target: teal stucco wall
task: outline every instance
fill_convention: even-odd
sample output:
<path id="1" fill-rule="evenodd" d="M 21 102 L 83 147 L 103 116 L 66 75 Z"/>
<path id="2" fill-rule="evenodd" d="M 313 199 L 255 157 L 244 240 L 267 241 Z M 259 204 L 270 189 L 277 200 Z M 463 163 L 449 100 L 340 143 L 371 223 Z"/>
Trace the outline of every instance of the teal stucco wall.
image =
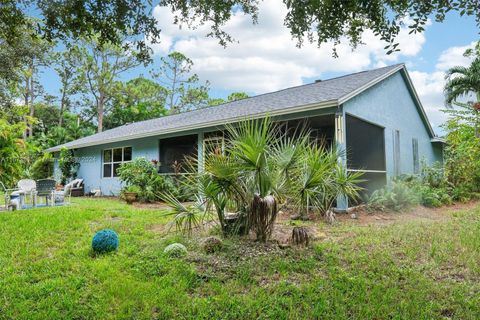
<path id="1" fill-rule="evenodd" d="M 79 161 L 80 165 L 78 173 L 78 177 L 84 179 L 85 187 L 85 191 L 87 192 L 91 190 L 100 188 L 102 190 L 102 194 L 107 196 L 116 195 L 120 192 L 122 185 L 120 181 L 117 177 L 105 178 L 102 177 L 102 154 L 104 149 L 119 147 L 132 147 L 132 158 L 144 157 L 150 160 L 158 160 L 158 138 L 154 137 L 140 139 L 120 142 L 102 145 L 79 149 L 75 151 L 75 155 Z"/>
<path id="2" fill-rule="evenodd" d="M 400 162 L 399 164 L 400 174 L 412 174 L 414 170 L 412 139 L 418 139 L 418 153 L 420 159 L 425 159 L 429 165 L 437 161 L 442 161 L 442 154 L 440 144 L 432 144 L 430 135 L 420 115 L 414 100 L 406 84 L 404 76 L 400 71 L 370 88 L 343 104 L 343 112 L 383 127 L 384 127 L 385 151 L 386 161 L 387 181 L 395 175 L 394 168 L 394 130 L 400 131 Z"/>

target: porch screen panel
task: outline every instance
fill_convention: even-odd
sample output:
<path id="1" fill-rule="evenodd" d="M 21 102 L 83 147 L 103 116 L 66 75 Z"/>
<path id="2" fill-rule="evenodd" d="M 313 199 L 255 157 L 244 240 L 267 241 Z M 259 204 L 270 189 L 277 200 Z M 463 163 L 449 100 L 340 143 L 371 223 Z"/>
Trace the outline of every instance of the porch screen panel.
<path id="1" fill-rule="evenodd" d="M 364 170 L 385 171 L 386 167 L 385 162 L 385 153 L 384 132 L 383 128 L 346 114 L 346 135 L 347 157 L 347 165 L 348 169 Z"/>
<path id="2" fill-rule="evenodd" d="M 188 172 L 189 166 L 186 159 L 197 156 L 197 151 L 198 135 L 187 135 L 189 136 L 173 137 L 174 138 L 161 139 L 159 143 L 159 150 L 160 154 L 159 158 L 160 162 L 159 173 L 183 173 Z"/>

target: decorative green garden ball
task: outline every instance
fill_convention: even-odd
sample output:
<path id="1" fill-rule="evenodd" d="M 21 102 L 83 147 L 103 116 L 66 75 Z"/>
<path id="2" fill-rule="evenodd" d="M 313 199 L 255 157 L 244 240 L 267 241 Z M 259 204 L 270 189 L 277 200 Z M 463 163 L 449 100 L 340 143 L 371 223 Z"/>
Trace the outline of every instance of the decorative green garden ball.
<path id="1" fill-rule="evenodd" d="M 114 251 L 118 249 L 119 243 L 119 239 L 118 234 L 114 231 L 110 229 L 103 229 L 95 234 L 92 240 L 92 248 L 95 253 L 105 253 Z"/>

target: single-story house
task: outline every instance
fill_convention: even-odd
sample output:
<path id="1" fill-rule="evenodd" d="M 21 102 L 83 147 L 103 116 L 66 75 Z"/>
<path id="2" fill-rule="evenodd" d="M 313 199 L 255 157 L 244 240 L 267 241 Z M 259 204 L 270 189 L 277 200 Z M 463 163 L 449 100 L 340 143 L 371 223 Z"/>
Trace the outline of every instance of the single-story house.
<path id="1" fill-rule="evenodd" d="M 85 191 L 100 189 L 104 195 L 117 195 L 122 187 L 115 170 L 124 162 L 140 157 L 160 161 L 159 174 L 173 173 L 175 164 L 181 163 L 186 155 L 196 154 L 201 159 L 206 148 L 223 142 L 222 128 L 228 123 L 268 116 L 291 127 L 305 121 L 312 131 L 312 135 L 329 144 L 334 144 L 347 151 L 346 156 L 339 159 L 349 171 L 363 171 L 366 189 L 371 191 L 385 185 L 390 178 L 402 174 L 419 173 L 421 158 L 430 164 L 442 160 L 443 141 L 436 136 L 429 122 L 404 64 L 399 64 L 361 72 L 285 89 L 211 107 L 125 125 L 51 148 L 49 152 L 57 152 L 64 148 L 73 149 L 80 164 L 78 176 L 84 179 Z M 338 208 L 347 207 L 347 203 L 339 203 Z"/>

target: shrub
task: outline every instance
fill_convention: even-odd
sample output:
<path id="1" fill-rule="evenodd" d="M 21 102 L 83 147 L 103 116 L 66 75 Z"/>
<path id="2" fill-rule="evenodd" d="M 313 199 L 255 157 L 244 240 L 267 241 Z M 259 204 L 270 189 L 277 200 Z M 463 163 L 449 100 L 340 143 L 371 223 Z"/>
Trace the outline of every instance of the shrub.
<path id="1" fill-rule="evenodd" d="M 105 229 L 100 231 L 95 234 L 92 240 L 92 248 L 94 252 L 100 254 L 114 251 L 118 249 L 119 243 L 119 238 L 116 232 L 110 229 Z"/>
<path id="2" fill-rule="evenodd" d="M 41 179 L 49 178 L 53 176 L 53 171 L 54 167 L 53 164 L 53 158 L 50 153 L 45 153 L 42 157 L 38 158 L 33 164 L 31 169 L 32 173 L 32 179 L 38 180 Z"/>
<path id="3" fill-rule="evenodd" d="M 133 185 L 131 185 L 122 189 L 122 193 L 128 192 L 129 193 L 136 193 L 138 194 L 142 192 L 142 191 L 139 186 Z"/>
<path id="4" fill-rule="evenodd" d="M 422 172 L 420 176 L 410 175 L 404 175 L 392 181 L 391 185 L 373 193 L 368 204 L 370 209 L 379 210 L 390 210 L 399 211 L 420 204 L 427 207 L 439 207 L 443 205 L 447 205 L 453 203 L 453 198 L 451 195 L 451 191 L 445 178 L 441 165 L 437 164 L 429 167 L 424 164 L 422 168 Z"/>
<path id="5" fill-rule="evenodd" d="M 58 163 L 62 174 L 61 181 L 62 184 L 66 184 L 67 180 L 69 179 L 76 178 L 77 172 L 78 169 L 80 165 L 76 160 L 74 156 L 74 152 L 65 148 L 63 148 L 60 152 L 60 154 Z"/>
<path id="6" fill-rule="evenodd" d="M 187 250 L 185 246 L 183 244 L 179 243 L 174 243 L 169 245 L 164 249 L 164 253 L 168 256 L 172 258 L 179 258 L 184 256 L 187 254 Z"/>
<path id="7" fill-rule="evenodd" d="M 476 195 L 480 190 L 480 139 L 476 133 L 475 127 L 478 126 L 480 114 L 472 108 L 459 108 L 459 110 L 451 110 L 451 117 L 445 127 L 447 134 L 446 139 L 447 143 L 444 151 L 445 161 L 445 172 L 448 183 L 452 188 L 452 195 L 454 200 L 465 201 L 477 196 Z"/>
<path id="8" fill-rule="evenodd" d="M 26 155 L 27 149 L 27 145 L 23 139 L 22 141 L 22 135 L 26 127 L 23 121 L 12 125 L 9 121 L 0 117 L 0 181 L 1 181 L 8 186 L 14 185 L 17 179 L 21 178 L 24 169 L 22 161 L 19 161 Z"/>
<path id="9" fill-rule="evenodd" d="M 398 211 L 410 208 L 420 203 L 420 199 L 418 195 L 408 182 L 399 179 L 395 179 L 387 186 L 373 192 L 368 202 L 369 209 L 374 210 L 379 210 L 383 211 L 388 210 Z"/>
<path id="10" fill-rule="evenodd" d="M 432 187 L 428 185 L 423 185 L 418 188 L 421 200 L 421 204 L 427 207 L 439 207 L 443 205 L 447 205 L 452 203 L 453 201 L 447 189 L 442 187 L 436 188 Z"/>
<path id="11" fill-rule="evenodd" d="M 426 184 L 434 188 L 441 188 L 446 186 L 447 182 L 445 174 L 443 165 L 439 162 L 435 162 L 432 166 L 428 166 L 425 160 L 422 160 L 422 166 L 421 175 L 420 175 L 422 183 Z"/>
<path id="12" fill-rule="evenodd" d="M 150 161 L 145 158 L 141 157 L 135 159 L 132 161 L 121 165 L 117 172 L 121 181 L 125 183 L 127 188 L 134 186 L 138 191 L 139 189 L 138 196 L 139 200 L 149 202 L 159 200 L 159 194 L 163 192 L 167 191 L 182 201 L 191 200 L 193 192 L 186 187 L 180 177 L 175 178 L 158 174 L 157 167 Z"/>
<path id="13" fill-rule="evenodd" d="M 204 251 L 208 254 L 210 254 L 219 251 L 223 247 L 223 243 L 221 239 L 217 237 L 213 236 L 211 236 L 206 238 L 205 238 L 202 243 L 202 247 Z"/>

